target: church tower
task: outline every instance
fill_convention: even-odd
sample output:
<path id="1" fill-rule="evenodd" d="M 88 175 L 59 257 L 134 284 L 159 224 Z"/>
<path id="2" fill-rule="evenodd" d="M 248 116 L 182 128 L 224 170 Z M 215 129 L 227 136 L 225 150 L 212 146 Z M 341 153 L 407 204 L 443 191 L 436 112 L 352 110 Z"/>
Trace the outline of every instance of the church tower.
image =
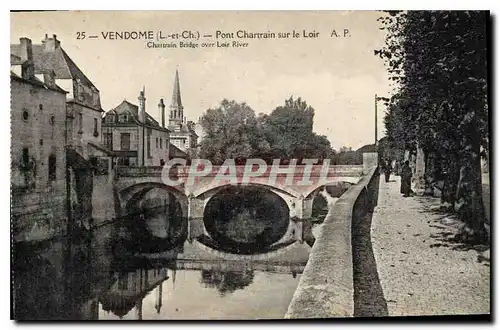
<path id="1" fill-rule="evenodd" d="M 183 124 L 184 120 L 183 109 L 180 91 L 180 86 L 178 70 L 176 70 L 174 82 L 172 98 L 170 107 L 170 111 L 169 126 L 175 126 L 179 127 L 180 124 Z"/>
<path id="2" fill-rule="evenodd" d="M 138 115 L 141 125 L 139 125 L 138 140 L 138 154 L 137 156 L 138 166 L 145 166 L 145 132 L 144 125 L 146 122 L 146 113 L 145 106 L 146 102 L 145 93 L 145 86 L 143 86 L 143 90 L 140 93 L 139 98 L 138 96 L 139 104 Z"/>
<path id="3" fill-rule="evenodd" d="M 175 74 L 173 90 L 171 104 L 169 108 L 170 110 L 169 125 L 168 129 L 170 130 L 170 143 L 182 151 L 197 147 L 197 140 L 198 136 L 194 130 L 194 122 L 188 121 L 184 115 L 184 109 L 181 98 L 179 76 L 178 70 L 176 70 Z"/>

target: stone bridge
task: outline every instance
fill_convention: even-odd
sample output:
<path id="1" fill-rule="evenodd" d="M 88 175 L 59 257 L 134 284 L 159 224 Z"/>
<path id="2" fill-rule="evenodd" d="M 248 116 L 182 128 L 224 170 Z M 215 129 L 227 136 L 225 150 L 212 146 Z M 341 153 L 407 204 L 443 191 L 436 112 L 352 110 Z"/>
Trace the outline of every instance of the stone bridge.
<path id="1" fill-rule="evenodd" d="M 118 167 L 116 171 L 115 190 L 119 199 L 118 203 L 121 215 L 125 215 L 140 204 L 141 200 L 151 189 L 158 188 L 163 189 L 173 194 L 181 206 L 183 218 L 188 219 L 188 239 L 191 240 L 207 233 L 203 220 L 205 208 L 211 198 L 229 186 L 254 186 L 259 187 L 279 196 L 285 202 L 289 209 L 290 221 L 289 227 L 284 237 L 302 242 L 304 238 L 303 222 L 311 217 L 314 198 L 323 187 L 341 182 L 357 183 L 364 174 L 364 165 L 296 165 L 293 170 L 287 165 L 283 165 L 273 168 L 270 164 L 266 170 L 256 175 L 258 168 L 251 165 L 252 176 L 244 175 L 250 171 L 244 166 L 234 166 L 227 171 L 219 166 L 213 166 L 205 171 L 199 166 L 193 170 L 191 166 L 179 166 L 171 168 L 155 167 Z"/>

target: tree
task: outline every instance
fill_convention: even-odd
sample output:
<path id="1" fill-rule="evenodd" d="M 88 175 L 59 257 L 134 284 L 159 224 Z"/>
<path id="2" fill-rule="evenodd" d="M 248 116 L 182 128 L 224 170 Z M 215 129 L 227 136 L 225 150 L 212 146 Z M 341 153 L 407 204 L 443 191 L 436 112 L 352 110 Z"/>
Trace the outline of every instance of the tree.
<path id="1" fill-rule="evenodd" d="M 221 296 L 225 296 L 226 294 L 236 292 L 234 291 L 243 289 L 249 285 L 253 282 L 254 275 L 253 271 L 249 270 L 240 272 L 234 271 L 201 270 L 201 281 L 206 287 L 213 288 L 217 288 Z"/>
<path id="2" fill-rule="evenodd" d="M 488 13 L 476 11 L 410 11 L 408 12 L 388 12 L 379 19 L 387 33 L 385 46 L 374 53 L 385 60 L 391 80 L 395 82 L 395 92 L 388 104 L 388 111 L 385 121 L 389 142 L 407 150 L 416 150 L 417 146 L 423 150 L 426 164 L 425 175 L 427 188 L 438 180 L 444 180 L 443 201 L 456 206 L 460 217 L 472 231 L 470 238 L 484 239 L 484 211 L 482 203 L 480 161 L 481 149 L 488 150 L 488 118 L 486 98 L 486 25 Z"/>
<path id="3" fill-rule="evenodd" d="M 344 153 L 352 151 L 352 147 L 350 147 L 342 146 L 339 151 L 340 153 Z"/>
<path id="4" fill-rule="evenodd" d="M 201 123 L 205 133 L 205 137 L 201 142 L 200 157 L 211 160 L 215 164 L 221 164 L 227 159 L 243 159 L 256 157 L 259 152 L 268 147 L 265 141 L 257 128 L 257 121 L 254 111 L 245 103 L 239 103 L 224 99 L 216 109 L 208 109 L 201 119 Z"/>
<path id="5" fill-rule="evenodd" d="M 283 158 L 290 159 L 295 158 L 299 159 L 308 158 L 317 158 L 322 159 L 331 157 L 333 153 L 330 143 L 326 137 L 318 135 L 313 132 L 314 109 L 304 100 L 299 97 L 295 99 L 291 97 L 285 100 L 285 104 L 274 109 L 269 116 L 262 116 L 263 125 L 265 132 L 266 139 L 271 147 L 273 156 L 277 158 Z"/>
<path id="6" fill-rule="evenodd" d="M 201 143 L 200 157 L 207 158 L 215 164 L 222 164 L 225 159 L 234 158 L 242 161 L 248 158 L 261 158 L 270 164 L 274 158 L 284 160 L 310 158 L 317 158 L 321 160 L 332 156 L 334 152 L 331 147 L 330 143 L 326 137 L 313 132 L 314 109 L 300 98 L 289 97 L 283 106 L 279 106 L 268 115 L 260 114 L 256 117 L 254 112 L 248 105 L 234 101 L 223 100 L 217 109 L 208 109 L 201 119 L 201 123 L 205 132 L 205 136 Z"/>

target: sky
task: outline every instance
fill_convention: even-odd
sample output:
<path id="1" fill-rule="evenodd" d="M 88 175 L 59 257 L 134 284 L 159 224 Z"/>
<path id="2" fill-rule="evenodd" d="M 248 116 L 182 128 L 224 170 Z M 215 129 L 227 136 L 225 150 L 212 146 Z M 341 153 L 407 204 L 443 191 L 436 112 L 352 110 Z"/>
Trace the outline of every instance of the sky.
<path id="1" fill-rule="evenodd" d="M 162 117 L 158 109 L 159 98 L 163 98 L 168 106 L 171 101 L 175 69 L 179 70 L 181 92 L 185 117 L 195 122 L 208 108 L 215 107 L 225 98 L 247 103 L 257 113 L 269 113 L 291 96 L 302 98 L 315 109 L 314 131 L 327 137 L 335 149 L 348 145 L 355 149 L 374 142 L 374 95 L 389 96 L 391 89 L 383 61 L 372 52 L 383 46 L 385 35 L 376 19 L 382 14 L 374 11 L 270 11 L 264 12 L 168 11 L 73 11 L 58 12 L 11 13 L 10 43 L 19 43 L 19 37 L 29 37 L 34 44 L 39 44 L 45 35 L 56 35 L 63 48 L 79 67 L 101 92 L 101 105 L 106 112 L 125 100 L 138 104 L 139 91 L 144 87 L 146 91 L 146 111 L 158 120 Z M 148 48 L 145 40 L 105 40 L 102 34 L 111 31 L 151 31 L 156 37 L 161 30 L 163 36 L 184 31 L 200 32 L 201 40 L 191 40 L 201 46 L 201 42 L 236 41 L 249 43 L 246 48 Z M 300 38 L 246 39 L 215 39 L 216 31 L 235 34 L 239 30 L 254 32 L 298 32 Z M 378 113 L 378 138 L 384 135 L 383 118 L 385 108 L 379 102 Z M 307 33 L 315 31 L 320 33 L 318 38 L 303 38 L 304 29 Z M 85 31 L 85 39 L 76 38 Z M 334 29 L 338 37 L 330 37 Z M 180 38 L 174 42 L 190 42 Z M 349 30 L 344 38 L 344 29 Z M 207 33 L 213 36 L 203 38 Z M 98 38 L 90 39 L 95 34 Z"/>

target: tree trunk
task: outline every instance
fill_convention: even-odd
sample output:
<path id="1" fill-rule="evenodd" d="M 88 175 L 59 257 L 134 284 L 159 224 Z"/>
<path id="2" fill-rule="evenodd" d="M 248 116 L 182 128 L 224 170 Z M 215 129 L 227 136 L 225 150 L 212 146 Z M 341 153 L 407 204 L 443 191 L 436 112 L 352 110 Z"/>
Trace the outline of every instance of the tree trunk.
<path id="1" fill-rule="evenodd" d="M 451 157 L 446 155 L 444 159 L 443 170 L 443 176 L 444 181 L 442 193 L 441 198 L 441 203 L 443 208 L 450 210 L 454 209 L 455 200 L 457 183 L 459 181 L 460 163 L 460 158 L 457 156 Z"/>
<path id="2" fill-rule="evenodd" d="M 424 152 L 425 166 L 425 172 L 424 176 L 425 182 L 424 192 L 424 196 L 434 196 L 434 182 L 436 182 L 435 173 L 435 154 L 430 151 L 426 151 L 428 152 Z"/>
<path id="3" fill-rule="evenodd" d="M 461 176 L 457 190 L 457 198 L 461 199 L 463 205 L 459 213 L 460 219 L 465 223 L 466 227 L 461 234 L 464 239 L 473 243 L 481 243 L 486 241 L 486 231 L 484 226 L 485 220 L 484 205 L 482 195 L 482 177 L 481 164 L 479 152 L 479 142 L 471 147 L 466 164 L 461 167 Z"/>
<path id="4" fill-rule="evenodd" d="M 425 155 L 423 148 L 421 146 L 417 146 L 417 152 L 415 162 L 415 171 L 414 175 L 415 181 L 415 191 L 417 194 L 421 194 L 424 192 L 425 184 L 425 178 L 424 180 L 426 170 Z"/>

